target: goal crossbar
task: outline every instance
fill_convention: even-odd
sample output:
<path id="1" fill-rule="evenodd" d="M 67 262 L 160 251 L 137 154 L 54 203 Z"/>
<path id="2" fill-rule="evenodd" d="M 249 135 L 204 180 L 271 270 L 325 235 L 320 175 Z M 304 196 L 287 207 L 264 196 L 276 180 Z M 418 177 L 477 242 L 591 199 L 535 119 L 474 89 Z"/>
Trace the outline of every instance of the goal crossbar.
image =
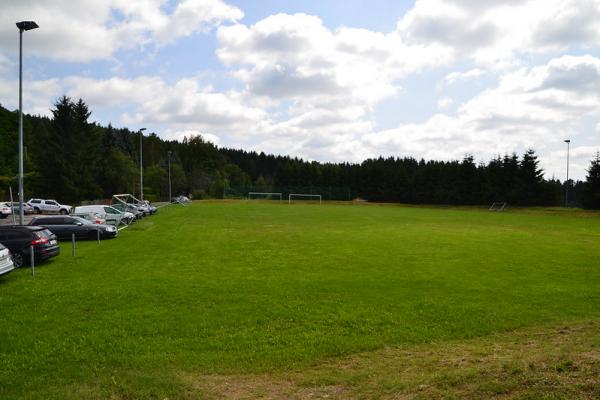
<path id="1" fill-rule="evenodd" d="M 271 196 L 275 197 L 275 196 L 279 197 L 280 202 L 282 199 L 282 193 L 278 193 L 260 192 L 249 192 L 248 195 L 248 199 L 251 199 L 252 196 L 263 196 L 267 197 Z"/>
<path id="2" fill-rule="evenodd" d="M 291 203 L 293 197 L 303 197 L 318 198 L 319 202 L 319 204 L 322 204 L 322 197 L 321 195 L 313 194 L 308 194 L 290 193 L 288 197 L 288 203 Z"/>
<path id="3" fill-rule="evenodd" d="M 503 211 L 506 209 L 507 203 L 505 202 L 495 202 L 490 206 L 489 211 Z"/>

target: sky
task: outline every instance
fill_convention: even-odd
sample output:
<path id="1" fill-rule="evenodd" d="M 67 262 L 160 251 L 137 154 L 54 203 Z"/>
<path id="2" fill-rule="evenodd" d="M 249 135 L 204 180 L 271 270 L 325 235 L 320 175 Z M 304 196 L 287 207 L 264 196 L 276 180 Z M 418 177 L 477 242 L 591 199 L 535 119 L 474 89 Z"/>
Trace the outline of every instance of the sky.
<path id="1" fill-rule="evenodd" d="M 9 109 L 18 109 L 18 62 L 19 34 L 14 22 L 33 19 L 41 28 L 23 33 L 24 113 L 50 115 L 51 106 L 63 95 L 86 101 L 92 112 L 91 121 L 137 130 L 143 127 L 165 139 L 180 139 L 198 134 L 219 146 L 247 149 L 320 161 L 359 162 L 370 157 L 391 156 L 460 161 L 467 154 L 484 163 L 496 156 L 535 149 L 547 177 L 565 180 L 567 147 L 563 140 L 570 139 L 570 178 L 584 179 L 592 158 L 600 147 L 600 0 L 178 0 L 1 0 L 0 27 L 0 104 Z"/>

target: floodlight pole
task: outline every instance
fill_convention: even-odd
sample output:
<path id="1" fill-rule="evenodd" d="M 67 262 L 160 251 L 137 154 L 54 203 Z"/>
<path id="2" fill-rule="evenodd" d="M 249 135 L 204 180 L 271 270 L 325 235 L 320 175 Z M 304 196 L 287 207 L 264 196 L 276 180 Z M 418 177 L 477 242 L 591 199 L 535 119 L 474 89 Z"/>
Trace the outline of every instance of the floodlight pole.
<path id="1" fill-rule="evenodd" d="M 140 135 L 140 198 L 143 202 L 144 199 L 143 194 L 143 142 L 142 143 L 143 135 L 143 131 L 147 129 L 142 127 L 139 131 Z"/>
<path id="2" fill-rule="evenodd" d="M 171 187 L 171 170 L 170 166 L 171 160 L 171 156 L 172 152 L 170 151 L 167 152 L 168 158 L 168 181 L 169 197 L 169 201 L 170 203 L 172 198 Z"/>
<path id="3" fill-rule="evenodd" d="M 39 27 L 34 21 L 23 21 L 15 23 L 19 30 L 19 194 L 18 192 L 19 200 L 19 224 L 24 226 L 24 211 L 23 207 L 24 201 L 23 178 L 24 177 L 23 160 L 23 127 L 22 104 L 22 39 L 24 31 L 35 29 Z"/>
<path id="4" fill-rule="evenodd" d="M 564 142 L 567 143 L 567 159 L 566 178 L 566 182 L 565 203 L 565 207 L 569 207 L 569 167 L 570 139 L 564 140 Z"/>

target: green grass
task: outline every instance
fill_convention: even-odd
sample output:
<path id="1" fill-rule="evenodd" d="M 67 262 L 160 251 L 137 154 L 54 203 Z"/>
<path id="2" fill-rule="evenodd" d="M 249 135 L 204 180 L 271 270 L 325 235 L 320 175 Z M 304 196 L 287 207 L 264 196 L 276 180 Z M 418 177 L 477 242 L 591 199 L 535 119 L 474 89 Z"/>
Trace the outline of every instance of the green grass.
<path id="1" fill-rule="evenodd" d="M 26 268 L 0 278 L 0 398 L 183 398 L 199 395 L 182 375 L 269 373 L 307 368 L 328 359 L 387 347 L 469 339 L 517 328 L 600 319 L 600 218 L 593 214 L 529 212 L 492 213 L 479 210 L 360 205 L 286 205 L 242 202 L 206 203 L 186 207 L 171 206 L 121 232 L 116 240 L 78 243 L 76 258 L 70 255 L 70 244 L 62 244 L 62 254 L 53 261 L 39 266 L 34 279 Z"/>

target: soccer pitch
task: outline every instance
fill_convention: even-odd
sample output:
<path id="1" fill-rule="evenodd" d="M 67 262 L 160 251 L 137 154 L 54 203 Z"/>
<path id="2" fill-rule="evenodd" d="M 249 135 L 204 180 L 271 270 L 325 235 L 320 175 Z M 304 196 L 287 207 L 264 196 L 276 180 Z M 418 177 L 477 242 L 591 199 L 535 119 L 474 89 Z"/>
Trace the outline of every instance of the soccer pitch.
<path id="1" fill-rule="evenodd" d="M 241 202 L 199 202 L 187 207 L 171 206 L 121 232 L 116 240 L 78 243 L 76 258 L 71 256 L 69 244 L 63 244 L 61 257 L 37 267 L 35 279 L 27 268 L 0 278 L 0 398 L 115 398 L 217 398 L 224 397 L 311 398 L 307 393 L 338 398 L 386 398 L 422 389 L 424 398 L 442 396 L 476 379 L 488 386 L 471 388 L 485 394 L 541 394 L 552 388 L 572 398 L 598 395 L 600 356 L 600 214 L 537 211 L 496 213 L 473 209 L 427 208 L 397 206 L 284 204 Z M 443 373 L 435 364 L 446 353 L 469 361 L 470 348 L 484 366 L 499 366 L 486 379 L 474 365 L 452 367 Z M 534 381 L 548 372 L 551 386 L 520 385 L 521 376 Z M 489 349 L 505 343 L 506 365 L 490 356 Z M 573 374 L 579 374 L 583 386 L 572 389 Z M 402 366 L 421 372 L 406 376 Z M 558 328 L 574 334 L 555 335 Z M 502 382 L 518 385 L 506 389 Z"/>

